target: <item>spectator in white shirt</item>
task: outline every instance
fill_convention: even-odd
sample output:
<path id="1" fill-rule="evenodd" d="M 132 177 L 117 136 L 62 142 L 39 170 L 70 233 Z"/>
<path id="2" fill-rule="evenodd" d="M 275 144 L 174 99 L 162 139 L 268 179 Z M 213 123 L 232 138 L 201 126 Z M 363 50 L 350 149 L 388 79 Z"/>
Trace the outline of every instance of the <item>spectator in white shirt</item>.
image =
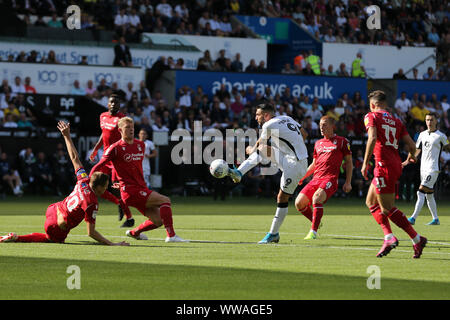
<path id="1" fill-rule="evenodd" d="M 13 115 L 11 114 L 7 114 L 5 118 L 5 123 L 3 125 L 4 128 L 16 128 L 18 127 L 17 123 L 13 120 Z"/>
<path id="2" fill-rule="evenodd" d="M 13 97 L 17 95 L 19 93 L 26 93 L 25 87 L 21 82 L 21 78 L 18 76 L 15 77 L 15 81 L 12 85 L 11 83 L 12 97 Z"/>
<path id="3" fill-rule="evenodd" d="M 204 29 L 207 22 L 210 22 L 209 12 L 208 11 L 204 11 L 202 14 L 202 15 L 198 20 L 198 25 L 199 29 Z"/>
<path id="4" fill-rule="evenodd" d="M 116 28 L 119 28 L 125 26 L 125 27 L 127 26 L 129 22 L 129 18 L 127 14 L 126 16 L 125 9 L 121 9 L 119 13 L 119 14 L 116 15 L 114 22 Z"/>
<path id="5" fill-rule="evenodd" d="M 130 15 L 129 16 L 129 21 L 130 25 L 134 27 L 139 30 L 142 29 L 141 21 L 139 16 L 135 8 L 133 8 Z"/>
<path id="6" fill-rule="evenodd" d="M 186 19 L 190 18 L 189 17 L 189 9 L 187 8 L 185 3 L 184 2 L 180 4 L 179 4 L 175 7 L 175 11 L 179 13 L 181 18 Z"/>
<path id="7" fill-rule="evenodd" d="M 187 86 L 183 86 L 180 90 L 180 94 L 179 105 L 182 106 L 191 107 L 192 103 L 191 93 L 192 93 L 191 89 Z"/>
<path id="8" fill-rule="evenodd" d="M 156 12 L 169 19 L 172 18 L 173 13 L 172 10 L 172 6 L 166 2 L 168 1 L 166 0 L 161 0 L 161 4 L 160 2 L 156 7 Z"/>
<path id="9" fill-rule="evenodd" d="M 220 30 L 224 32 L 227 36 L 228 35 L 232 32 L 232 27 L 230 22 L 227 16 L 223 16 L 222 21 L 221 20 L 219 24 L 220 26 Z"/>
<path id="10" fill-rule="evenodd" d="M 324 37 L 324 41 L 327 42 L 336 42 L 336 39 L 334 35 L 333 34 L 333 30 L 330 28 L 327 29 L 327 33 Z"/>
<path id="11" fill-rule="evenodd" d="M 220 22 L 217 14 L 214 14 L 213 18 L 212 19 L 211 18 L 209 22 L 212 30 L 215 31 L 218 29 L 220 30 Z"/>
<path id="12" fill-rule="evenodd" d="M 345 16 L 344 11 L 341 11 L 339 17 L 337 19 L 337 23 L 339 27 L 343 27 L 347 22 L 347 18 Z"/>
<path id="13" fill-rule="evenodd" d="M 402 120 L 406 120 L 406 116 L 411 108 L 412 106 L 411 102 L 406 96 L 406 92 L 402 92 L 401 95 L 401 97 L 397 99 L 394 106 L 398 114 Z"/>

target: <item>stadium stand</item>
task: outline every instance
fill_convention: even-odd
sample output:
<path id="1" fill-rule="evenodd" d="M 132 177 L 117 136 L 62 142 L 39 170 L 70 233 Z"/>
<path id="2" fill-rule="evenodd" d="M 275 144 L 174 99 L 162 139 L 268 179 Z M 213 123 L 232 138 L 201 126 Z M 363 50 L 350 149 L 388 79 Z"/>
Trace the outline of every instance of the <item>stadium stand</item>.
<path id="1" fill-rule="evenodd" d="M 30 39 L 46 39 L 70 41 L 92 41 L 115 43 L 122 35 L 129 45 L 140 42 L 139 34 L 145 32 L 238 37 L 253 37 L 243 26 L 232 19 L 233 14 L 270 16 L 292 19 L 302 28 L 324 42 L 406 46 L 432 46 L 437 48 L 436 67 L 416 79 L 450 81 L 450 59 L 448 55 L 450 42 L 448 7 L 439 1 L 390 1 L 382 12 L 382 31 L 370 31 L 364 26 L 367 15 L 364 1 L 289 1 L 285 0 L 267 1 L 212 1 L 96 1 L 82 4 L 82 30 L 75 32 L 65 29 L 66 9 L 70 1 L 31 1 L 35 5 L 25 8 L 22 1 L 10 1 L 9 6 L 26 25 L 26 37 Z M 309 148 L 319 138 L 318 121 L 322 115 L 329 115 L 337 120 L 337 133 L 357 141 L 363 140 L 365 134 L 363 116 L 369 111 L 366 99 L 358 91 L 345 93 L 333 105 L 323 105 L 318 97 L 309 97 L 303 94 L 295 98 L 287 89 L 281 94 L 268 90 L 263 94 L 255 92 L 253 86 L 243 90 L 223 88 L 213 96 L 209 96 L 202 87 L 190 88 L 189 82 L 177 93 L 173 105 L 147 82 L 136 88 L 119 87 L 117 83 L 93 85 L 94 79 L 89 82 L 76 84 L 72 93 L 80 94 L 105 108 L 109 93 L 120 92 L 124 98 L 122 110 L 134 118 L 138 129 L 145 128 L 151 137 L 153 132 L 162 130 L 170 133 L 181 128 L 193 131 L 195 121 L 200 121 L 204 130 L 211 128 L 229 129 L 236 128 L 257 128 L 254 105 L 266 100 L 276 106 L 277 114 L 289 115 L 302 124 L 309 134 Z M 29 81 L 19 78 L 19 83 L 11 84 L 4 78 L 0 90 L 0 130 L 19 127 L 39 133 L 42 123 L 24 97 L 34 89 Z M 418 92 L 404 98 L 411 103 L 396 102 L 392 111 L 406 123 L 412 137 L 425 128 L 422 115 L 428 112 L 437 112 L 440 117 L 440 130 L 450 135 L 450 109 L 446 95 L 439 96 L 432 92 Z M 243 65 L 239 57 L 211 56 L 208 50 L 198 61 L 198 70 L 230 72 L 267 72 L 264 63 L 253 60 L 249 65 Z M 27 186 L 33 184 L 35 171 L 29 169 L 38 161 L 34 157 L 43 151 L 30 148 L 22 149 L 10 159 L 17 168 L 28 192 L 35 192 Z M 38 157 L 53 159 L 48 166 L 58 183 L 56 188 L 43 188 L 45 192 L 59 194 L 69 182 L 60 180 L 65 155 L 58 149 Z M 248 181 L 250 195 L 273 195 L 276 190 L 268 177 L 260 177 L 260 173 L 254 171 Z M 360 197 L 367 184 L 359 174 L 358 165 L 361 161 L 361 145 L 356 145 L 353 155 L 355 163 L 355 195 Z M 34 52 L 23 52 L 7 58 L 13 62 L 59 63 L 52 54 L 39 61 Z M 317 75 L 307 64 L 303 66 L 286 60 L 282 74 Z M 443 170 L 442 184 L 448 187 L 450 158 L 444 151 L 441 159 Z M 399 196 L 409 200 L 414 196 L 409 186 L 417 181 L 402 181 Z M 322 66 L 318 75 L 342 76 L 339 66 Z M 164 70 L 182 68 L 183 61 L 171 62 L 168 58 L 161 66 L 158 75 Z M 309 53 L 304 52 L 303 59 L 307 60 Z M 409 170 L 419 170 L 412 165 Z"/>

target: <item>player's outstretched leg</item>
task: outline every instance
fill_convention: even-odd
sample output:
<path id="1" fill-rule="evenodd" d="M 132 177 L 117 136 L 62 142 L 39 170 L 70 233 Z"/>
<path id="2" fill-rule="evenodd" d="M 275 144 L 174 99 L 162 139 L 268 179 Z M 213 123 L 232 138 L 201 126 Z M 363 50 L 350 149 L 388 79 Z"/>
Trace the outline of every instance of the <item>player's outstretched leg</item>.
<path id="1" fill-rule="evenodd" d="M 15 233 L 9 233 L 8 235 L 1 237 L 0 238 L 0 242 L 27 242 L 29 243 L 33 242 L 40 243 L 50 242 L 46 234 L 40 233 L 33 233 L 26 235 L 24 235 L 20 236 Z"/>

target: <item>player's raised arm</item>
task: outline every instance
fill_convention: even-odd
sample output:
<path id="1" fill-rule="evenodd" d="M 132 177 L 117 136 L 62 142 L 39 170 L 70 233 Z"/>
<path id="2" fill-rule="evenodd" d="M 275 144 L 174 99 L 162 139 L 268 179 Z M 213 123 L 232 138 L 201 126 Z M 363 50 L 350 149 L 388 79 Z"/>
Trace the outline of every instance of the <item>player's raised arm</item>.
<path id="1" fill-rule="evenodd" d="M 77 172 L 79 168 L 82 168 L 83 166 L 81 162 L 77 151 L 74 145 L 70 135 L 70 124 L 63 121 L 59 121 L 57 126 L 61 133 L 64 138 L 68 152 L 69 155 L 73 165 L 75 172 Z"/>
<path id="2" fill-rule="evenodd" d="M 98 151 L 103 144 L 103 133 L 102 133 L 99 138 L 99 139 L 95 145 L 93 150 L 89 158 L 92 163 L 94 161 L 96 156 L 98 152 Z"/>

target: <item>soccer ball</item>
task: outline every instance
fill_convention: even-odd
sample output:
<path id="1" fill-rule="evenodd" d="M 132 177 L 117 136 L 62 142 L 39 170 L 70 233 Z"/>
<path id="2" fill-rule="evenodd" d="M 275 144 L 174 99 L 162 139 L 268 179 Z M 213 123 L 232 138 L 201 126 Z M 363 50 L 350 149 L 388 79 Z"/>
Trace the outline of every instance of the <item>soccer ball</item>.
<path id="1" fill-rule="evenodd" d="M 216 178 L 223 178 L 226 176 L 227 176 L 229 169 L 228 165 L 224 160 L 220 159 L 215 159 L 217 160 L 212 161 L 209 168 L 211 175 L 215 177 Z"/>

